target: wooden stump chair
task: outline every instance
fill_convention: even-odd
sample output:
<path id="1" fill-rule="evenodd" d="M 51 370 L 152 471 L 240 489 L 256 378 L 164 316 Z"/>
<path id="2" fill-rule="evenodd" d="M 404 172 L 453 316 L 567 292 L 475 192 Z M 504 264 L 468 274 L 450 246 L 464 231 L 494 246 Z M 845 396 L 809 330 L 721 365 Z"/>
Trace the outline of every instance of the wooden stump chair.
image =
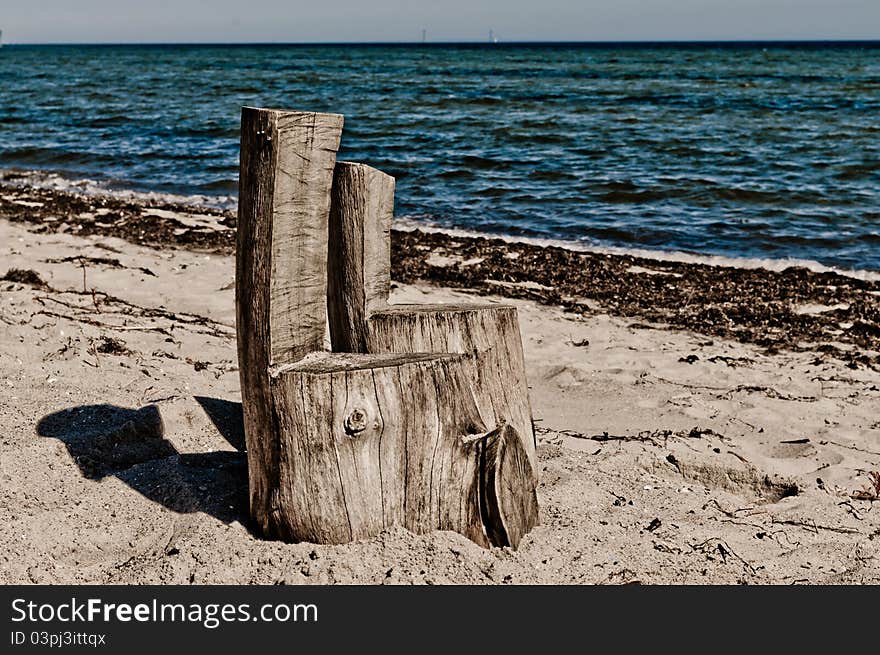
<path id="1" fill-rule="evenodd" d="M 361 164 L 335 163 L 344 119 L 340 115 L 243 108 L 242 117 L 236 284 L 237 335 L 249 474 L 251 516 L 265 536 L 290 541 L 341 543 L 372 536 L 396 524 L 417 532 L 453 530 L 484 546 L 515 546 L 538 521 L 534 466 L 534 440 L 515 309 L 497 305 L 427 306 L 388 306 L 393 178 Z M 328 309 L 332 352 L 325 349 Z"/>

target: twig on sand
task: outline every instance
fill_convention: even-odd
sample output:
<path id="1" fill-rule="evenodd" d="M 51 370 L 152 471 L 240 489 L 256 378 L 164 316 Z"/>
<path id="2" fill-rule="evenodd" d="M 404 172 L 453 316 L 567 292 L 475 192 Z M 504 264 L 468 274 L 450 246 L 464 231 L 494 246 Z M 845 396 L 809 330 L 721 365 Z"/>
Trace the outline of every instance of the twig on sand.
<path id="1" fill-rule="evenodd" d="M 731 450 L 727 450 L 728 454 L 732 455 L 741 461 L 746 464 L 750 464 L 750 462 L 743 456 Z"/>
<path id="2" fill-rule="evenodd" d="M 92 306 L 85 306 L 48 295 L 36 296 L 34 300 L 45 307 L 47 302 L 52 302 L 72 310 L 79 315 L 62 314 L 44 310 L 32 315 L 40 314 L 88 324 L 107 329 L 122 331 L 153 331 L 170 336 L 177 323 L 189 326 L 199 326 L 207 329 L 198 331 L 199 334 L 205 334 L 219 338 L 228 339 L 232 337 L 232 327 L 197 314 L 172 312 L 161 308 L 142 307 L 105 293 L 93 289 L 87 292 L 70 291 L 61 293 L 88 296 Z M 165 319 L 171 321 L 170 325 L 146 326 L 121 326 L 99 321 L 94 316 L 98 313 L 110 316 L 129 316 L 144 319 Z M 99 304 L 99 295 L 102 299 Z"/>
<path id="3" fill-rule="evenodd" d="M 843 444 L 835 441 L 829 440 L 823 440 L 819 441 L 819 445 L 832 445 L 843 448 L 856 451 L 862 452 L 873 455 L 880 456 L 880 452 L 870 450 L 851 445 Z"/>
<path id="4" fill-rule="evenodd" d="M 106 293 L 94 289 L 85 293 L 74 291 L 66 292 L 76 295 L 88 295 L 96 309 L 92 310 L 88 307 L 73 303 L 49 296 L 38 296 L 34 299 L 42 305 L 46 301 L 51 301 L 77 311 L 99 311 L 108 314 L 136 315 L 144 317 L 168 319 L 178 323 L 198 325 L 211 328 L 219 336 L 230 336 L 219 328 L 234 330 L 234 327 L 197 314 L 182 312 L 178 313 L 160 308 L 142 307 Z M 115 311 L 110 308 L 110 304 L 120 305 L 126 311 Z M 100 302 L 104 308 L 99 307 L 98 295 L 104 297 Z"/>
<path id="5" fill-rule="evenodd" d="M 100 366 L 100 359 L 97 347 L 94 341 L 91 341 L 89 347 L 87 351 L 95 357 L 95 366 L 96 368 Z M 90 364 L 92 364 L 87 360 L 83 360 Z"/>
<path id="6" fill-rule="evenodd" d="M 796 396 L 782 393 L 771 387 L 760 385 L 740 385 L 717 397 L 728 400 L 736 393 L 742 392 L 753 393 L 762 393 L 769 398 L 789 401 L 804 402 L 816 402 L 820 399 L 814 396 Z"/>
<path id="7" fill-rule="evenodd" d="M 640 442 L 648 441 L 658 446 L 656 439 L 660 438 L 665 439 L 674 434 L 670 431 L 664 430 L 651 431 L 643 431 L 635 435 L 612 435 L 607 432 L 600 434 L 588 436 L 578 433 L 568 434 L 565 436 L 570 436 L 574 438 L 587 439 L 599 442 L 619 441 Z"/>
<path id="8" fill-rule="evenodd" d="M 843 534 L 862 534 L 859 530 L 853 528 L 829 526 L 818 524 L 812 519 L 802 521 L 800 520 L 780 519 L 776 517 L 771 517 L 772 524 L 790 525 L 803 528 L 817 535 L 821 529 L 822 530 Z"/>
<path id="9" fill-rule="evenodd" d="M 750 506 L 748 507 L 739 508 L 732 510 L 725 509 L 716 499 L 712 498 L 701 507 L 705 510 L 713 505 L 723 514 L 731 518 L 738 518 L 738 514 L 741 512 L 753 511 L 755 508 Z"/>
<path id="10" fill-rule="evenodd" d="M 727 391 L 727 387 L 722 387 L 702 385 L 692 384 L 673 380 L 649 373 L 649 375 L 658 381 L 690 389 L 696 389 L 714 391 Z"/>
<path id="11" fill-rule="evenodd" d="M 106 323 L 85 317 L 78 317 L 42 310 L 31 315 L 33 316 L 42 315 L 51 317 L 64 319 L 70 321 L 83 323 L 107 329 L 122 331 L 155 331 L 164 334 L 168 336 L 172 336 L 169 330 L 173 329 L 173 325 L 168 327 L 156 326 L 119 326 Z"/>
<path id="12" fill-rule="evenodd" d="M 590 440 L 600 442 L 609 442 L 613 441 L 626 442 L 650 442 L 657 446 L 659 440 L 666 441 L 671 438 L 690 439 L 696 439 L 706 436 L 713 436 L 725 440 L 725 436 L 710 429 L 701 429 L 696 427 L 690 430 L 673 431 L 668 429 L 648 430 L 643 430 L 634 435 L 629 434 L 617 435 L 604 431 L 600 434 L 589 435 L 572 430 L 552 430 L 548 428 L 539 428 L 538 431 L 542 434 L 554 433 L 576 439 Z"/>
<path id="13" fill-rule="evenodd" d="M 838 505 L 843 507 L 855 518 L 861 521 L 865 519 L 852 504 L 849 500 L 838 503 Z"/>

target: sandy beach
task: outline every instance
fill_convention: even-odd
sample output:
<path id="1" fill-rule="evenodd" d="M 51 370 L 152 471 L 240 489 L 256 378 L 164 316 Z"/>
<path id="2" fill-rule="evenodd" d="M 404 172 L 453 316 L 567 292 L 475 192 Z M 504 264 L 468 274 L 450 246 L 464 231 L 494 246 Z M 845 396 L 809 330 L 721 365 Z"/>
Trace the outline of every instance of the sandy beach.
<path id="1" fill-rule="evenodd" d="M 393 234 L 393 302 L 448 302 L 479 296 L 517 306 L 539 445 L 541 523 L 516 550 L 481 548 L 455 533 L 415 535 L 399 528 L 351 545 L 286 544 L 259 539 L 250 529 L 234 321 L 234 217 L 223 211 L 30 188 L 8 178 L 0 186 L 0 480 L 0 583 L 449 584 L 880 583 L 878 490 L 869 477 L 880 465 L 880 281 L 796 268 L 773 271 L 580 252 L 433 233 L 397 231 Z"/>

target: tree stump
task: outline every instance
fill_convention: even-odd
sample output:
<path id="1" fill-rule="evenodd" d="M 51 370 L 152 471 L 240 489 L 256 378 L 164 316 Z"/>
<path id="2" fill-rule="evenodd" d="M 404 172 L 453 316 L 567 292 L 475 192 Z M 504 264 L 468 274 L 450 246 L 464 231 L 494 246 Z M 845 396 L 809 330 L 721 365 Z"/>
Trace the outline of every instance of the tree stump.
<path id="1" fill-rule="evenodd" d="M 517 546 L 522 536 L 532 527 L 537 511 L 531 467 L 518 439 L 509 426 L 487 432 L 474 403 L 469 381 L 470 369 L 462 356 L 425 354 L 381 355 L 323 354 L 274 372 L 271 383 L 273 405 L 280 410 L 276 430 L 282 457 L 267 519 L 269 532 L 285 539 L 339 544 L 374 535 L 393 525 L 401 525 L 418 534 L 440 529 L 457 531 L 482 546 Z"/>
<path id="2" fill-rule="evenodd" d="M 389 305 L 390 271 L 390 233 L 393 209 L 394 179 L 364 164 L 338 162 L 335 167 L 330 216 L 330 275 L 328 292 L 331 341 L 334 351 L 372 353 L 437 352 L 468 354 L 472 356 L 474 390 L 478 408 L 484 420 L 491 425 L 506 423 L 512 426 L 520 437 L 533 467 L 537 471 L 536 446 L 516 308 L 508 305 L 481 303 L 453 305 Z"/>
<path id="3" fill-rule="evenodd" d="M 395 524 L 419 533 L 440 529 L 459 532 L 482 546 L 515 546 L 538 521 L 533 468 L 533 441 L 523 439 L 509 408 L 511 394 L 497 378 L 499 352 L 511 352 L 521 360 L 521 345 L 504 342 L 517 329 L 515 313 L 498 312 L 498 328 L 484 309 L 449 321 L 430 308 L 399 313 L 387 306 L 390 266 L 373 266 L 385 257 L 393 200 L 393 180 L 373 169 L 362 168 L 368 188 L 385 188 L 381 194 L 362 194 L 363 182 L 345 178 L 352 207 L 369 206 L 368 213 L 385 219 L 385 244 L 371 242 L 357 257 L 338 258 L 340 244 L 347 254 L 362 229 L 347 218 L 355 213 L 337 201 L 331 230 L 331 190 L 342 125 L 342 116 L 247 108 L 242 111 L 240 190 L 236 277 L 237 330 L 252 517 L 265 536 L 292 541 L 342 543 L 371 536 Z M 364 299 L 358 308 L 333 304 L 340 292 L 386 299 L 379 307 Z M 329 305 L 332 342 L 354 352 L 323 352 Z M 485 395 L 496 392 L 490 413 Z M 486 346 L 499 335 L 501 347 Z"/>

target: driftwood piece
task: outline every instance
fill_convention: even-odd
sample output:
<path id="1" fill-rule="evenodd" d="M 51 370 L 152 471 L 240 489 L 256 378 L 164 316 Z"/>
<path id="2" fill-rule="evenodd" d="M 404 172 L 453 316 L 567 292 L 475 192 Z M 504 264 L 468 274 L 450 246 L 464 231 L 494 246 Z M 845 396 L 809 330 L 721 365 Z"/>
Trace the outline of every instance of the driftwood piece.
<path id="1" fill-rule="evenodd" d="M 500 353 L 521 353 L 515 314 L 509 307 L 473 310 L 387 307 L 390 264 L 387 255 L 393 199 L 393 179 L 366 166 L 343 164 L 333 170 L 342 127 L 342 116 L 244 108 L 242 115 L 241 162 L 236 277 L 236 307 L 240 370 L 249 471 L 251 515 L 264 535 L 287 540 L 341 543 L 371 536 L 395 524 L 420 533 L 438 529 L 457 531 L 483 546 L 517 546 L 522 536 L 538 522 L 530 422 L 526 440 L 517 431 L 526 422 L 508 407 L 516 402 L 498 374 Z M 333 342 L 362 352 L 322 353 L 328 304 Z M 365 225 L 376 226 L 375 239 L 363 239 Z M 331 188 L 339 189 L 330 224 Z M 487 410 L 487 393 L 496 395 Z"/>
<path id="2" fill-rule="evenodd" d="M 535 440 L 516 309 L 507 305 L 480 303 L 453 305 L 389 305 L 390 257 L 390 231 L 393 208 L 394 179 L 367 165 L 338 162 L 334 174 L 330 220 L 330 249 L 331 273 L 328 289 L 328 307 L 333 351 L 341 352 L 381 353 L 428 352 L 466 353 L 474 356 L 473 381 L 477 405 L 484 420 L 491 425 L 510 424 L 520 436 L 532 466 L 536 468 Z"/>

